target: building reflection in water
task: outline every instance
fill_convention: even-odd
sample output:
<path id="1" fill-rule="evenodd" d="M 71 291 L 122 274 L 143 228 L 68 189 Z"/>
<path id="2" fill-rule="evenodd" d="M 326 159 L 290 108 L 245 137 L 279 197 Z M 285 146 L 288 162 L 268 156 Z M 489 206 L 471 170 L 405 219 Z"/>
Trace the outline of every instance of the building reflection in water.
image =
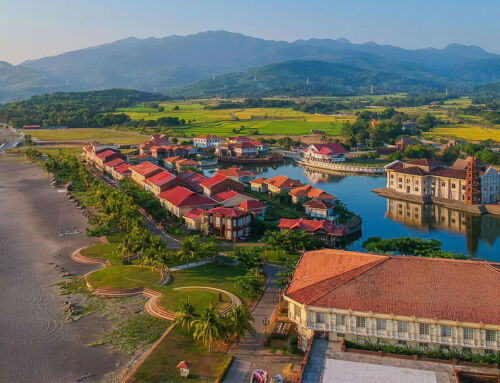
<path id="1" fill-rule="evenodd" d="M 483 241 L 487 243 L 491 246 L 500 234 L 500 220 L 490 215 L 486 215 L 478 216 L 455 210 L 443 206 L 432 204 L 427 204 L 423 205 L 416 203 L 387 198 L 387 203 L 386 218 L 403 223 L 405 226 L 410 227 L 423 231 L 445 230 L 465 234 L 467 247 L 470 255 L 475 255 L 478 249 L 479 242 Z"/>

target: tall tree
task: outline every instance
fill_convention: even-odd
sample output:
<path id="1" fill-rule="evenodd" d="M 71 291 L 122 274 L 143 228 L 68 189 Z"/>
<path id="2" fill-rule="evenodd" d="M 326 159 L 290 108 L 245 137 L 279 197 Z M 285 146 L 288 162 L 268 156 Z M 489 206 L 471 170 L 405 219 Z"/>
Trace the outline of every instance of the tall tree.
<path id="1" fill-rule="evenodd" d="M 217 341 L 223 338 L 225 330 L 224 323 L 218 311 L 210 303 L 210 306 L 203 310 L 200 317 L 192 322 L 194 329 L 193 337 L 197 340 L 202 340 L 204 344 L 208 346 L 209 352 L 211 352 L 211 344 L 215 341 Z"/>
<path id="2" fill-rule="evenodd" d="M 246 339 L 246 334 L 248 333 L 255 337 L 256 331 L 253 325 L 254 319 L 247 307 L 242 305 L 238 305 L 229 312 L 227 317 L 228 327 L 230 334 L 234 334 L 237 345 L 241 339 Z"/>
<path id="3" fill-rule="evenodd" d="M 178 309 L 175 313 L 176 317 L 176 322 L 183 327 L 186 325 L 188 332 L 190 332 L 192 322 L 199 316 L 195 312 L 194 307 L 191 303 L 188 296 L 185 301 L 182 302 Z"/>

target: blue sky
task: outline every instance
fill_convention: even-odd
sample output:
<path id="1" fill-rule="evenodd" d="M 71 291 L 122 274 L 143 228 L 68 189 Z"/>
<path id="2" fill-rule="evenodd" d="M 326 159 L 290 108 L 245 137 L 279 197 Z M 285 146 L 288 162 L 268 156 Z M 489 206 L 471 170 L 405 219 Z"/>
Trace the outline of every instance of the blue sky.
<path id="1" fill-rule="evenodd" d="M 119 0 L 0 0 L 0 59 L 16 64 L 24 60 L 57 54 L 67 51 L 112 41 L 130 36 L 142 37 L 161 37 L 174 34 L 183 35 L 209 30 L 222 29 L 258 37 L 291 41 L 302 38 L 330 38 L 345 37 L 356 43 L 370 41 L 410 48 L 443 47 L 450 43 L 474 44 L 500 54 L 500 0 L 418 0 L 322 0 L 245 0 Z"/>

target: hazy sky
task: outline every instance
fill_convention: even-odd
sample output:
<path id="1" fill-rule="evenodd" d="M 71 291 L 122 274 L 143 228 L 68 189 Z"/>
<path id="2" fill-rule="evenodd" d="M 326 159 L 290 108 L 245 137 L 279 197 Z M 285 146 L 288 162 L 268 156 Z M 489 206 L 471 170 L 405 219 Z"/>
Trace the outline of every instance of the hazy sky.
<path id="1" fill-rule="evenodd" d="M 441 47 L 454 42 L 479 45 L 487 50 L 500 53 L 500 0 L 301 0 L 230 0 L 0 0 L 0 59 L 16 64 L 24 60 L 47 56 L 132 36 L 141 37 L 161 37 L 174 34 L 185 35 L 202 31 L 222 29 L 258 37 L 291 41 L 302 38 L 330 38 L 345 37 L 356 43 L 370 41 L 410 48 Z"/>

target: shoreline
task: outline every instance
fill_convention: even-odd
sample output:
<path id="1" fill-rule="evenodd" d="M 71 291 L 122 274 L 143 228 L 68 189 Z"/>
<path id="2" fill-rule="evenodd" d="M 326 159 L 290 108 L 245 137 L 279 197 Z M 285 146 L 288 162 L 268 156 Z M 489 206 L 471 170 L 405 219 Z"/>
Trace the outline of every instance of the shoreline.
<path id="1" fill-rule="evenodd" d="M 20 157 L 2 156 L 0 162 L 0 216 L 9 218 L 0 220 L 0 300 L 2 304 L 0 335 L 4 352 L 0 362 L 0 382 L 68 382 L 85 377 L 85 382 L 100 382 L 123 369 L 131 357 L 111 352 L 108 346 L 94 347 L 88 345 L 111 329 L 111 323 L 106 319 L 97 315 L 88 315 L 72 323 L 66 323 L 62 313 L 66 301 L 78 302 L 82 298 L 76 294 L 62 296 L 56 284 L 64 280 L 57 270 L 62 267 L 73 275 L 81 275 L 94 269 L 95 265 L 77 264 L 70 257 L 75 249 L 91 244 L 95 239 L 86 237 L 82 234 L 59 236 L 59 223 L 62 210 L 61 226 L 63 230 L 76 228 L 84 231 L 86 223 L 80 211 L 61 193 L 51 187 L 49 177 L 43 173 L 39 165 L 23 162 Z"/>

